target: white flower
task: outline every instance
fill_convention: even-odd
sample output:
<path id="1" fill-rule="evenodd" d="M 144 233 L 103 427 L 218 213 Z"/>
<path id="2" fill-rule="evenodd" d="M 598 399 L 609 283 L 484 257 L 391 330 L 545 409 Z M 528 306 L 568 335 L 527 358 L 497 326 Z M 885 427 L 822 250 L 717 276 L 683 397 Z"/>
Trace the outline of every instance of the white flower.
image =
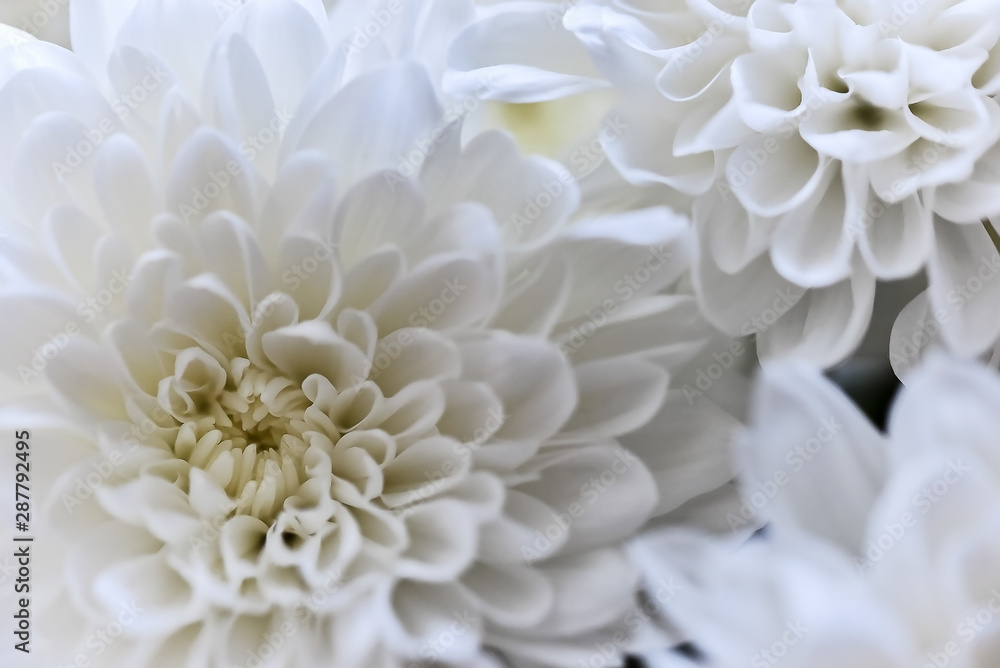
<path id="1" fill-rule="evenodd" d="M 424 67 L 411 59 L 349 60 L 319 3 L 259 0 L 227 13 L 207 3 L 140 1 L 132 8 L 83 0 L 73 18 L 74 54 L 39 44 L 14 31 L 0 32 L 0 180 L 3 226 L 0 309 L 13 323 L 0 340 L 0 364 L 33 397 L 0 410 L 3 425 L 32 430 L 41 570 L 63 589 L 38 594 L 37 648 L 59 664 L 81 655 L 95 666 L 334 665 L 338 666 L 495 665 L 494 651 L 518 666 L 570 666 L 619 634 L 633 601 L 635 576 L 618 544 L 649 519 L 711 492 L 731 478 L 727 459 L 716 442 L 703 464 L 696 430 L 717 422 L 707 404 L 674 424 L 665 412 L 668 370 L 688 365 L 710 335 L 692 297 L 670 292 L 687 268 L 690 240 L 686 222 L 662 207 L 585 220 L 571 217 L 580 198 L 573 178 L 552 160 L 520 157 L 510 137 L 492 131 L 461 144 L 461 116 L 449 120 Z M 113 641 L 94 650 L 93 639 L 113 627 Z"/>
<path id="2" fill-rule="evenodd" d="M 842 361 L 859 343 L 869 322 L 877 279 L 899 279 L 928 269 L 934 306 L 941 308 L 963 268 L 992 250 L 984 230 L 971 223 L 1000 210 L 996 185 L 1000 109 L 993 97 L 998 88 L 1000 13 L 992 2 L 854 3 L 817 0 L 703 3 L 674 1 L 652 9 L 641 3 L 584 0 L 569 7 L 558 29 L 542 29 L 552 5 L 509 3 L 458 35 L 452 50 L 449 84 L 463 90 L 470 76 L 486 72 L 508 83 L 503 99 L 558 97 L 611 82 L 623 95 L 607 114 L 624 120 L 631 130 L 604 148 L 625 179 L 636 184 L 665 184 L 697 196 L 693 211 L 701 244 L 694 280 L 710 320 L 732 335 L 757 333 L 762 357 L 795 356 L 826 366 Z M 945 334 L 964 355 L 982 352 L 1000 333 L 1000 316 L 981 303 L 959 313 Z M 559 57 L 538 55 L 542 49 L 515 51 L 514 26 L 534 29 Z M 572 32 L 580 41 L 575 48 L 561 46 Z"/>
<path id="3" fill-rule="evenodd" d="M 662 532 L 637 540 L 632 553 L 649 583 L 672 579 L 676 594 L 660 610 L 716 667 L 781 665 L 796 668 L 851 665 L 890 668 L 925 666 L 991 668 L 1000 660 L 1000 548 L 1000 453 L 996 446 L 1000 379 L 993 370 L 940 356 L 931 356 L 912 375 L 893 406 L 886 435 L 880 434 L 836 388 L 816 371 L 783 364 L 766 367 L 753 403 L 752 426 L 744 442 L 744 506 L 730 524 L 739 534 L 721 542 L 684 531 Z M 753 515 L 770 522 L 762 535 L 744 543 Z M 661 649 L 652 656 L 651 665 L 677 659 Z"/>

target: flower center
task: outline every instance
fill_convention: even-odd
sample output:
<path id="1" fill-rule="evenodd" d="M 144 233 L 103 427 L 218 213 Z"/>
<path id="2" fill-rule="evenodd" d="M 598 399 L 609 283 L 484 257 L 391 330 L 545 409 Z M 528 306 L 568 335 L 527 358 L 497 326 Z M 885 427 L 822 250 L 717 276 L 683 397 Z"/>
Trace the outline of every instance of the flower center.
<path id="1" fill-rule="evenodd" d="M 244 357 L 233 360 L 229 374 L 212 358 L 200 351 L 187 352 L 178 357 L 175 375 L 160 381 L 159 403 L 181 424 L 173 448 L 175 456 L 210 474 L 237 503 L 236 514 L 249 514 L 267 523 L 272 522 L 288 497 L 295 493 L 306 479 L 302 458 L 307 448 L 302 432 L 305 427 L 304 412 L 311 404 L 296 382 L 252 366 Z"/>
<path id="2" fill-rule="evenodd" d="M 882 109 L 866 101 L 859 101 L 854 108 L 852 114 L 854 119 L 861 129 L 873 131 L 881 128 L 885 119 L 885 113 Z"/>

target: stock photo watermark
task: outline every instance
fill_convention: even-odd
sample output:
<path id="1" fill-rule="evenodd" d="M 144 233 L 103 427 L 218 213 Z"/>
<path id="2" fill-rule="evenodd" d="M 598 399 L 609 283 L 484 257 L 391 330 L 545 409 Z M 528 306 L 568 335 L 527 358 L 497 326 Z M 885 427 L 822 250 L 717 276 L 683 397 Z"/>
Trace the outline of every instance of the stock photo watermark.
<path id="1" fill-rule="evenodd" d="M 738 515 L 732 512 L 727 513 L 726 522 L 734 533 L 752 524 L 759 524 L 758 515 L 798 473 L 823 453 L 827 445 L 832 442 L 844 427 L 832 415 L 822 419 L 814 435 L 802 443 L 797 444 L 785 454 L 784 461 L 788 468 L 778 468 L 765 480 L 755 480 L 749 490 L 744 490 Z"/>

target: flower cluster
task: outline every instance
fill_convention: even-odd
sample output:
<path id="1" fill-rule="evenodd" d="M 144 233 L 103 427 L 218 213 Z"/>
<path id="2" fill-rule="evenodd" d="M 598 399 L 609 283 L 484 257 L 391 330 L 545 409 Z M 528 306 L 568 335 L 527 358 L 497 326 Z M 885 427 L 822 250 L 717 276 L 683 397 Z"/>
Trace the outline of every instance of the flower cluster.
<path id="1" fill-rule="evenodd" d="M 1000 377 L 1000 0 L 15 0 L 0 9 L 0 313 L 0 425 L 17 438 L 16 466 L 0 465 L 4 486 L 23 491 L 3 515 L 31 544 L 0 565 L 4 618 L 17 621 L 3 664 L 68 668 L 409 668 L 752 667 L 995 668 L 1000 660 L 1000 450 Z M 853 374 L 906 381 L 881 432 L 862 411 Z M 12 601 L 5 581 L 18 568 Z"/>

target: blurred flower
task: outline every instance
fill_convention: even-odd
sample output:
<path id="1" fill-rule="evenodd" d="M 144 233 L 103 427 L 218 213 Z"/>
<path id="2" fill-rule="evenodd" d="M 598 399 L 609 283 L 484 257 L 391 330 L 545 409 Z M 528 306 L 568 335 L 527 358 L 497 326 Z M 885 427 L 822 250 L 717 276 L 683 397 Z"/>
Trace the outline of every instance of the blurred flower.
<path id="1" fill-rule="evenodd" d="M 372 46 L 370 60 L 349 32 L 338 38 L 319 3 L 266 0 L 230 7 L 194 1 L 82 2 L 73 17 L 73 54 L 5 28 L 0 34 L 0 181 L 3 227 L 0 310 L 18 326 L 4 330 L 0 364 L 31 396 L 0 415 L 32 431 L 38 454 L 35 494 L 49 493 L 47 521 L 64 545 L 37 566 L 65 588 L 38 594 L 39 649 L 63 664 L 81 654 L 95 666 L 335 665 L 339 666 L 496 665 L 495 652 L 517 666 L 575 666 L 601 643 L 628 637 L 621 620 L 634 603 L 635 575 L 619 544 L 646 521 L 716 489 L 732 476 L 720 444 L 706 457 L 683 429 L 733 423 L 704 408 L 674 424 L 666 414 L 668 371 L 689 364 L 711 336 L 693 297 L 673 290 L 688 267 L 691 241 L 686 221 L 661 207 L 580 220 L 577 184 L 557 162 L 519 155 L 511 138 L 492 131 L 461 143 L 462 115 L 449 116 L 424 65 Z M 119 631 L 97 652 L 91 640 L 112 624 Z"/>
<path id="2" fill-rule="evenodd" d="M 808 668 L 845 665 L 902 668 L 921 666 L 993 667 L 1000 657 L 1000 545 L 996 540 L 1000 511 L 1000 463 L 996 447 L 1000 381 L 993 370 L 936 355 L 915 370 L 894 404 L 886 434 L 879 434 L 844 396 L 817 372 L 782 362 L 765 368 L 753 402 L 751 426 L 742 444 L 744 507 L 729 522 L 738 535 L 721 541 L 686 531 L 662 531 L 636 540 L 632 554 L 648 583 L 672 578 L 678 591 L 661 619 L 692 641 L 711 667 L 779 665 Z M 663 646 L 649 655 L 649 666 L 687 665 Z M 764 534 L 745 541 L 753 514 L 769 522 Z"/>

